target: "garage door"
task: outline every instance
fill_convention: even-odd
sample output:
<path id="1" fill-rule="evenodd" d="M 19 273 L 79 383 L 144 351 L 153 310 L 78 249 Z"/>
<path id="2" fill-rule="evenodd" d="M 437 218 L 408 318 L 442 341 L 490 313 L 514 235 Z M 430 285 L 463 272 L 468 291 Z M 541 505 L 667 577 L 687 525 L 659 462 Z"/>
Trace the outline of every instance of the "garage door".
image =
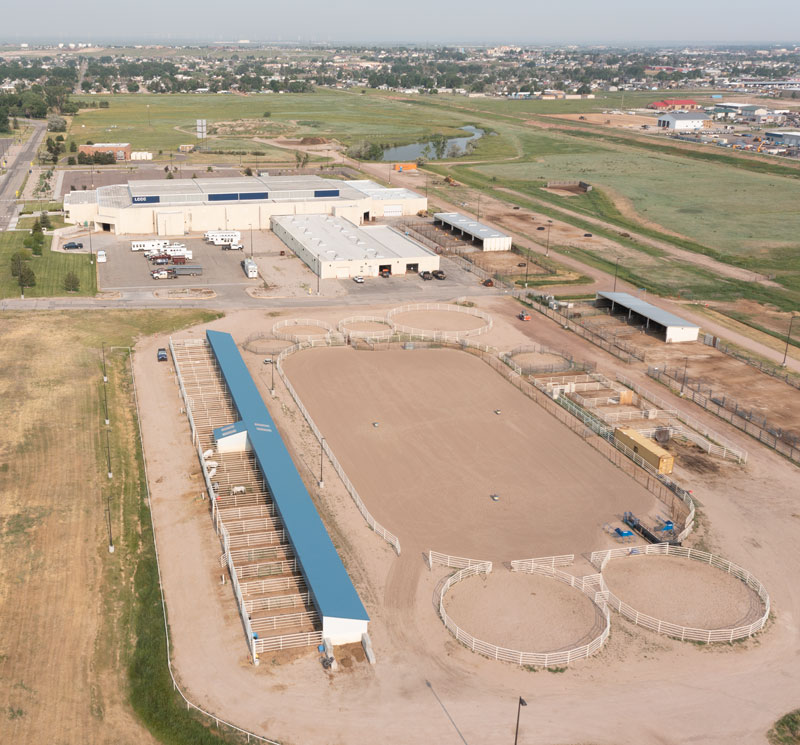
<path id="1" fill-rule="evenodd" d="M 346 279 L 350 277 L 350 267 L 336 267 L 336 278 L 341 279 Z"/>
<path id="2" fill-rule="evenodd" d="M 385 217 L 399 217 L 403 215 L 402 205 L 385 205 L 383 213 Z"/>

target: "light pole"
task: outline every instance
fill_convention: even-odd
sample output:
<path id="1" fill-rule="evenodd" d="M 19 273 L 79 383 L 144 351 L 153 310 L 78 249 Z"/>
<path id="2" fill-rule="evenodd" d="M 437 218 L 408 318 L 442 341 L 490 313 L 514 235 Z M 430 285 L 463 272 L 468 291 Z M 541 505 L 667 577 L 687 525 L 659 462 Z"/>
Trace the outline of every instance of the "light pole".
<path id="1" fill-rule="evenodd" d="M 548 220 L 547 242 L 546 251 L 546 257 L 550 256 L 549 255 L 550 239 L 550 232 L 553 220 Z"/>
<path id="2" fill-rule="evenodd" d="M 790 318 L 790 322 L 787 337 L 785 352 L 782 364 L 785 367 L 787 363 L 788 352 L 791 336 L 792 326 L 795 315 L 794 317 L 794 313 Z"/>
<path id="3" fill-rule="evenodd" d="M 151 126 L 150 111 L 150 105 L 148 104 L 146 105 L 148 117 L 148 126 Z"/>
<path id="4" fill-rule="evenodd" d="M 91 227 L 90 225 L 88 236 L 89 240 L 90 256 L 90 265 L 94 264 L 93 252 L 92 243 L 92 234 Z"/>
<path id="5" fill-rule="evenodd" d="M 273 396 L 275 395 L 274 380 L 274 376 L 276 361 L 274 357 L 273 356 L 271 365 L 272 369 L 271 391 L 271 392 Z"/>
<path id="6" fill-rule="evenodd" d="M 102 350 L 103 372 L 103 382 L 106 383 L 108 382 L 106 367 L 106 363 L 104 347 L 104 342 L 102 342 Z"/>
<path id="7" fill-rule="evenodd" d="M 519 726 L 521 706 L 527 706 L 527 702 L 521 697 L 519 697 L 518 706 L 518 710 L 516 722 L 515 738 L 514 745 L 517 745 L 518 740 Z"/>
<path id="8" fill-rule="evenodd" d="M 619 262 L 619 258 L 618 256 L 615 263 L 615 267 L 614 282 L 613 291 L 616 292 L 617 281 L 618 269 Z"/>
<path id="9" fill-rule="evenodd" d="M 688 356 L 685 359 L 685 363 L 683 379 L 681 390 L 681 395 L 683 395 L 685 389 L 687 378 Z"/>
<path id="10" fill-rule="evenodd" d="M 110 450 L 109 430 L 106 429 L 107 453 L 107 460 L 108 470 L 107 474 L 109 480 L 113 478 L 113 473 L 111 469 Z"/>
<path id="11" fill-rule="evenodd" d="M 324 447 L 325 438 L 321 436 L 320 445 L 320 472 L 318 484 L 319 484 L 319 488 L 324 488 L 323 471 Z"/>
<path id="12" fill-rule="evenodd" d="M 477 220 L 480 221 L 481 198 L 482 194 L 480 193 L 479 192 L 478 199 L 477 216 Z"/>
<path id="13" fill-rule="evenodd" d="M 249 225 L 250 231 L 250 257 L 252 260 L 253 256 L 253 233 L 252 224 Z"/>

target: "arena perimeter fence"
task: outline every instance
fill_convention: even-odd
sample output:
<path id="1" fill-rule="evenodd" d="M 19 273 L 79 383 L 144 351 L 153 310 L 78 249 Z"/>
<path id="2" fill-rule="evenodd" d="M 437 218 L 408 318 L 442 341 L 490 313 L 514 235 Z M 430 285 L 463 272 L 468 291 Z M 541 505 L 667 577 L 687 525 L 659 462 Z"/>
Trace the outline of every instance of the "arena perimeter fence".
<path id="1" fill-rule="evenodd" d="M 285 319 L 274 323 L 272 330 L 272 334 L 275 338 L 285 340 L 297 342 L 309 341 L 330 335 L 334 330 L 333 326 L 326 322 L 314 319 Z M 320 328 L 320 334 L 310 334 L 300 335 L 283 331 L 286 329 L 291 329 L 291 327 L 313 327 Z"/>
<path id="2" fill-rule="evenodd" d="M 590 445 L 654 495 L 669 509 L 671 519 L 677 523 L 683 523 L 684 529 L 675 536 L 677 541 L 683 541 L 693 530 L 695 507 L 691 495 L 666 476 L 661 474 L 637 454 L 613 437 L 614 428 L 582 409 L 564 396 L 554 399 L 545 389 L 545 385 L 528 381 L 514 361 L 498 353 L 496 349 L 465 339 L 457 341 L 431 340 L 417 336 L 413 348 L 455 348 L 478 356 L 527 396 L 576 433 Z M 299 344 L 282 351 L 277 360 L 279 374 L 311 427 L 317 439 L 321 441 L 322 437 L 282 369 L 282 361 L 290 354 L 311 347 L 344 345 L 344 341 L 327 338 Z M 374 521 L 352 485 L 348 478 L 345 482 L 369 525 L 381 535 L 388 534 L 386 540 L 395 545 L 390 537 L 395 537 Z M 376 343 L 364 338 L 370 350 L 388 350 L 400 345 L 400 340 L 394 337 Z M 325 442 L 324 447 L 339 473 L 341 468 Z M 399 543 L 395 548 L 399 551 Z"/>
<path id="3" fill-rule="evenodd" d="M 745 569 L 725 559 L 706 552 L 665 543 L 596 551 L 591 554 L 590 561 L 602 573 L 609 561 L 617 558 L 641 555 L 670 555 L 697 561 L 715 567 L 732 575 L 756 592 L 764 605 L 765 610 L 761 617 L 752 623 L 734 628 L 708 630 L 682 626 L 664 621 L 640 612 L 622 601 L 602 582 L 602 589 L 606 602 L 619 613 L 637 625 L 678 639 L 708 643 L 719 642 L 729 642 L 751 636 L 761 630 L 765 625 L 770 615 L 770 598 L 762 583 Z"/>
<path id="4" fill-rule="evenodd" d="M 604 644 L 610 634 L 610 614 L 606 606 L 601 589 L 601 579 L 599 574 L 577 579 L 546 564 L 532 566 L 530 573 L 540 574 L 565 583 L 575 587 L 588 596 L 604 617 L 604 627 L 600 635 L 587 644 L 571 649 L 547 653 L 527 652 L 506 648 L 477 639 L 471 634 L 462 628 L 446 613 L 444 599 L 447 593 L 455 584 L 478 574 L 488 575 L 492 570 L 492 562 L 479 562 L 439 554 L 439 556 L 458 561 L 467 561 L 472 563 L 448 577 L 442 584 L 439 593 L 439 613 L 445 626 L 457 640 L 475 652 L 490 658 L 521 665 L 544 667 L 565 666 L 577 660 L 586 658 L 597 652 Z"/>
<path id="5" fill-rule="evenodd" d="M 289 356 L 303 349 L 328 346 L 342 346 L 344 342 L 334 342 L 331 338 L 302 342 L 286 348 L 278 356 L 275 361 L 279 375 L 314 435 L 320 443 L 323 450 L 329 459 L 336 472 L 370 528 L 391 545 L 399 556 L 401 552 L 399 538 L 387 530 L 374 519 L 319 429 L 315 423 L 283 370 L 283 361 Z"/>

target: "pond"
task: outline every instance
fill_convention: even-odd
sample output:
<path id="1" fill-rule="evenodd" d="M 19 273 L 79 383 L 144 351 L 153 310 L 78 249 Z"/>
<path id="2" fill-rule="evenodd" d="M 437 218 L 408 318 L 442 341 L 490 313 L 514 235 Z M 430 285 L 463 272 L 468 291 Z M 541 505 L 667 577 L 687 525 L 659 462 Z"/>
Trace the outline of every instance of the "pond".
<path id="1" fill-rule="evenodd" d="M 382 161 L 414 161 L 420 157 L 430 160 L 435 160 L 450 157 L 459 157 L 467 153 L 467 144 L 484 136 L 484 130 L 469 125 L 459 128 L 470 133 L 469 136 L 450 138 L 446 138 L 385 149 L 383 154 Z"/>

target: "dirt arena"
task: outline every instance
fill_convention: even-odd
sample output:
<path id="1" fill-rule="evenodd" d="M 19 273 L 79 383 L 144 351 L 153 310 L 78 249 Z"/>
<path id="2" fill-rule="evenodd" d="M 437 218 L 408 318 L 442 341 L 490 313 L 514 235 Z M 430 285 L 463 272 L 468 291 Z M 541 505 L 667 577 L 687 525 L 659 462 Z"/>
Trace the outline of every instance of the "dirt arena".
<path id="1" fill-rule="evenodd" d="M 424 330 L 455 331 L 464 331 L 480 329 L 486 325 L 486 321 L 472 314 L 448 311 L 425 310 L 410 311 L 394 314 L 391 320 L 398 325 Z"/>
<path id="2" fill-rule="evenodd" d="M 649 555 L 645 556 L 631 556 L 610 561 L 603 572 L 607 586 L 618 598 L 640 612 L 671 623 L 700 629 L 716 629 L 733 628 L 755 622 L 765 611 L 757 594 L 741 581 L 726 572 L 699 562 L 678 557 Z"/>
<path id="3" fill-rule="evenodd" d="M 663 505 L 477 358 L 455 350 L 358 351 L 348 348 L 321 348 L 299 352 L 284 361 L 285 372 L 377 521 L 399 537 L 405 551 L 409 547 L 461 556 L 499 561 L 589 551 L 614 543 L 602 528 L 627 510 L 654 516 L 663 512 Z"/>
<path id="4" fill-rule="evenodd" d="M 524 370 L 529 369 L 545 368 L 549 366 L 556 368 L 560 366 L 564 369 L 568 369 L 569 365 L 568 361 L 561 355 L 543 352 L 524 352 L 513 357 L 513 361 Z"/>
<path id="5" fill-rule="evenodd" d="M 544 274 L 546 270 L 531 261 L 527 261 L 524 256 L 509 251 L 507 252 L 496 252 L 474 253 L 470 257 L 474 264 L 488 272 L 512 275 L 520 275 L 524 276 L 526 267 L 519 267 L 520 263 L 527 263 L 528 275 Z"/>
<path id="6" fill-rule="evenodd" d="M 445 606 L 448 614 L 453 621 L 476 638 L 505 648 L 528 652 L 552 652 L 576 648 L 590 642 L 602 633 L 606 622 L 601 611 L 581 592 L 557 580 L 539 575 L 508 571 L 503 567 L 495 567 L 491 574 L 471 577 L 455 585 L 445 597 Z"/>

